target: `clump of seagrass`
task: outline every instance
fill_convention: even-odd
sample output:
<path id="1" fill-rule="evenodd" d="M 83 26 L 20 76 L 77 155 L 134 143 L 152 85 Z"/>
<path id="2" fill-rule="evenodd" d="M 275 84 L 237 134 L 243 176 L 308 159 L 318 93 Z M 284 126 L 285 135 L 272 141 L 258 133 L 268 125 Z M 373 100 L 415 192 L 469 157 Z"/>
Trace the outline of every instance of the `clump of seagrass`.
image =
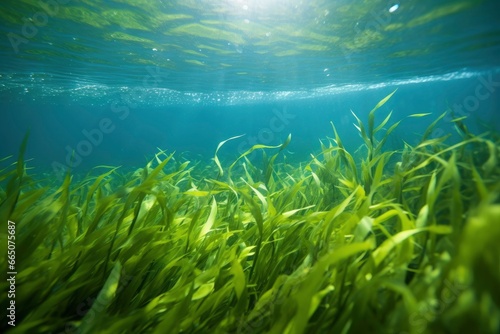
<path id="1" fill-rule="evenodd" d="M 464 132 L 463 119 L 455 120 L 461 139 L 452 143 L 447 136 L 431 138 L 432 131 L 443 118 L 442 114 L 431 124 L 415 147 L 407 143 L 398 151 L 385 150 L 384 143 L 401 121 L 390 124 L 391 112 L 377 125 L 375 119 L 393 92 L 369 111 L 367 125 L 353 112 L 364 147 L 353 154 L 347 151 L 332 123 L 334 138 L 321 142 L 321 152 L 304 164 L 290 165 L 281 159 L 292 136 L 279 146 L 255 145 L 225 168 L 217 155 L 225 141 L 215 149 L 215 166 L 173 161 L 173 155 L 161 151 L 139 172 L 100 166 L 76 182 L 68 172 L 61 185 L 45 181 L 43 187 L 36 183 L 37 175 L 28 175 L 22 146 L 18 161 L 0 170 L 0 218 L 17 222 L 17 326 L 8 333 L 44 332 L 175 333 L 357 333 L 361 332 L 452 333 L 467 332 L 498 333 L 500 326 L 499 274 L 500 252 L 500 203 L 499 137 L 488 133 L 479 136 Z M 255 151 L 274 152 L 263 159 L 264 167 L 254 166 L 248 156 Z M 0 269 L 7 272 L 5 257 L 1 258 Z"/>

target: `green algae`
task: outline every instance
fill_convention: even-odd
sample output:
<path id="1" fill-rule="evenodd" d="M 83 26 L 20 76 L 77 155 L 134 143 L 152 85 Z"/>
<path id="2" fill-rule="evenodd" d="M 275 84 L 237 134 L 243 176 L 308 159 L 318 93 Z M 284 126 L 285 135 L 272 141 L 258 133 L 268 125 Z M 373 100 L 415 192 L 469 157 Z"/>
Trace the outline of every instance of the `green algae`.
<path id="1" fill-rule="evenodd" d="M 160 151 L 142 170 L 128 172 L 120 168 L 102 166 L 78 181 L 68 172 L 60 183 L 51 178 L 37 181 L 37 176 L 24 159 L 25 139 L 16 163 L 7 158 L 0 160 L 7 167 L 1 168 L 0 217 L 16 221 L 17 267 L 17 325 L 9 333 L 72 331 L 110 333 L 162 332 L 177 333 L 356 333 L 360 332 L 453 333 L 472 331 L 495 333 L 500 329 L 499 256 L 500 186 L 499 137 L 489 133 L 474 135 L 461 126 L 456 129 L 461 138 L 452 143 L 447 136 L 433 138 L 431 134 L 447 113 L 437 116 L 414 147 L 406 143 L 400 150 L 386 150 L 383 144 L 402 120 L 391 123 L 392 113 L 382 116 L 381 108 L 394 92 L 377 103 L 365 122 L 353 113 L 364 147 L 354 153 L 348 152 L 332 123 L 333 138 L 321 141 L 321 150 L 305 163 L 293 165 L 283 162 L 284 150 L 292 138 L 277 146 L 255 145 L 231 163 L 220 161 L 218 154 L 228 140 L 238 140 L 240 135 L 221 142 L 215 150 L 213 165 L 205 166 L 175 159 L 175 155 Z M 253 165 L 247 156 L 254 151 L 263 153 L 262 167 Z M 426 114 L 416 114 L 409 117 L 433 117 Z M 3 256 L 0 267 L 7 272 Z"/>

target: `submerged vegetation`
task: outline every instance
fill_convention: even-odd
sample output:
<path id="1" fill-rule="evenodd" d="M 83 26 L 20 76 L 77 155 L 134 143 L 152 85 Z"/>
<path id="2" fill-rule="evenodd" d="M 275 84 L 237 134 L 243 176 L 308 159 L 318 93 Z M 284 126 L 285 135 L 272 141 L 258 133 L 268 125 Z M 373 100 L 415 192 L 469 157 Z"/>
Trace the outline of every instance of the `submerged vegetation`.
<path id="1" fill-rule="evenodd" d="M 392 93 L 377 104 L 364 122 L 354 114 L 356 126 L 365 144 L 354 155 L 348 152 L 332 123 L 333 137 L 321 142 L 321 152 L 302 165 L 291 165 L 280 161 L 291 136 L 280 146 L 255 145 L 228 166 L 217 157 L 225 142 L 218 145 L 212 166 L 201 167 L 177 160 L 162 150 L 142 170 L 126 173 L 117 168 L 100 166 L 101 175 L 92 174 L 76 182 L 69 173 L 56 187 L 50 179 L 37 180 L 23 159 L 24 141 L 18 161 L 0 171 L 0 208 L 2 245 L 6 243 L 6 220 L 16 221 L 16 304 L 17 324 L 9 333 L 379 333 L 498 333 L 500 328 L 500 193 L 499 136 L 493 133 L 477 135 L 468 132 L 461 119 L 455 119 L 461 140 L 450 143 L 449 136 L 433 136 L 446 114 L 440 116 L 428 127 L 418 144 L 389 152 L 383 144 L 400 122 L 391 123 L 391 113 L 376 125 L 375 118 Z M 247 157 L 254 151 L 263 151 L 262 167 L 254 165 Z M 1 256 L 1 271 L 7 272 L 6 256 Z M 1 281 L 3 292 L 9 282 Z M 0 296 L 4 306 L 7 294 Z"/>

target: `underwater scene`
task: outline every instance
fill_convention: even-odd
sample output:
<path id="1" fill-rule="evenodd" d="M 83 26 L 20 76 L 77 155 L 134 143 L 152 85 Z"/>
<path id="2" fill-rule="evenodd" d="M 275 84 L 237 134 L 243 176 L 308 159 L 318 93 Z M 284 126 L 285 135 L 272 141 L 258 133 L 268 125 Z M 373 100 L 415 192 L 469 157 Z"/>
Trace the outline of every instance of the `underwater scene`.
<path id="1" fill-rule="evenodd" d="M 496 0 L 371 0 L 3 0 L 0 4 L 0 296 L 2 333 L 235 333 L 239 334 L 364 333 L 414 334 L 429 333 L 500 333 L 500 2 Z"/>

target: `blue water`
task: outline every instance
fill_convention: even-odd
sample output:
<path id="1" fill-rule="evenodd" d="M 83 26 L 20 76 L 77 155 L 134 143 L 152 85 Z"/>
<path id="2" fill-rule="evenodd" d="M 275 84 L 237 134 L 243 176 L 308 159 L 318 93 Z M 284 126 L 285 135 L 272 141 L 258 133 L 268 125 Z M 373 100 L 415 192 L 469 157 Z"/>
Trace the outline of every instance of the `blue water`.
<path id="1" fill-rule="evenodd" d="M 484 132 L 485 126 L 500 127 L 500 38 L 499 1 L 355 1 L 242 1 L 70 1 L 64 0 L 37 1 L 25 0 L 0 2 L 0 106 L 2 113 L 0 128 L 0 157 L 16 155 L 24 135 L 30 131 L 27 153 L 31 165 L 43 170 L 66 168 L 84 172 L 97 165 L 143 166 L 160 147 L 192 160 L 210 161 L 219 142 L 236 135 L 246 135 L 225 145 L 219 156 L 230 161 L 256 143 L 278 145 L 291 133 L 292 142 L 284 153 L 290 161 L 304 161 L 320 149 L 319 140 L 332 135 L 330 121 L 334 122 L 349 149 L 356 150 L 361 144 L 350 109 L 363 119 L 378 101 L 396 89 L 396 93 L 380 112 L 379 121 L 392 109 L 394 122 L 414 113 L 432 113 L 428 117 L 404 119 L 387 144 L 390 149 L 401 149 L 404 142 L 415 144 L 429 123 L 446 110 L 454 110 L 455 117 L 468 116 L 466 124 L 472 131 Z M 456 133 L 450 121 L 454 116 L 450 114 L 438 127 L 444 133 Z"/>

